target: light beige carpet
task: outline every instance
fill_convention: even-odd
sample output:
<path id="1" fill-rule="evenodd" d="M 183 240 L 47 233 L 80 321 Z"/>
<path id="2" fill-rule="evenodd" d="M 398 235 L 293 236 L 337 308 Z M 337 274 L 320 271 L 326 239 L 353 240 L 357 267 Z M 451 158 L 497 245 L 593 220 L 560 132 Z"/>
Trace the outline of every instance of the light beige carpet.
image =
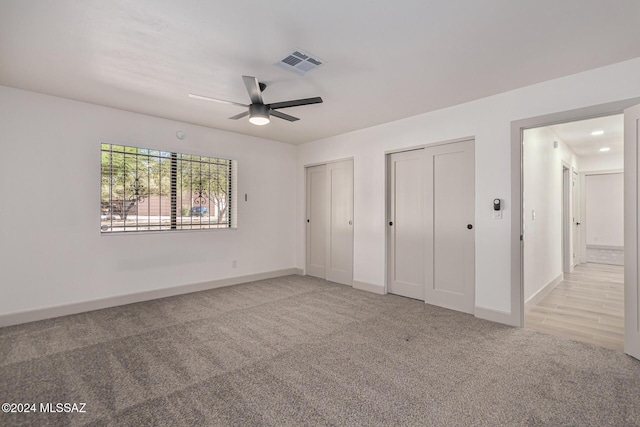
<path id="1" fill-rule="evenodd" d="M 640 362 L 618 352 L 527 330 L 511 328 L 397 296 L 380 296 L 308 277 L 290 276 L 0 329 L 0 402 L 86 402 L 86 414 L 0 413 L 0 425 L 160 425 L 175 426 L 334 425 L 533 426 L 613 426 L 640 425 Z"/>

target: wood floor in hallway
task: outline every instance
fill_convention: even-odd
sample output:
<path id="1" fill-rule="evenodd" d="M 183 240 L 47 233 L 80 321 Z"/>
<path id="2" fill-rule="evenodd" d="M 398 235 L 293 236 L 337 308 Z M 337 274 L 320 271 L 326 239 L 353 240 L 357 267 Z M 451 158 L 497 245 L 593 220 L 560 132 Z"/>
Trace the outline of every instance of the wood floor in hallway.
<path id="1" fill-rule="evenodd" d="M 620 266 L 587 263 L 576 266 L 573 273 L 565 274 L 565 279 L 539 301 L 535 304 L 525 306 L 525 327 L 542 332 L 565 337 L 621 351 L 624 351 L 624 268 Z"/>

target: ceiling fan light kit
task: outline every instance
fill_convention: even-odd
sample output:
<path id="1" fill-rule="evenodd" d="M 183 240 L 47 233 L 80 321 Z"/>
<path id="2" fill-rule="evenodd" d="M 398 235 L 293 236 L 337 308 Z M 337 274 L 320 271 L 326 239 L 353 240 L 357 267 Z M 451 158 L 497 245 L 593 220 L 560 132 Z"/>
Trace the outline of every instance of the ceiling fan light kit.
<path id="1" fill-rule="evenodd" d="M 203 96 L 195 94 L 187 94 L 191 98 L 204 100 L 249 108 L 244 112 L 231 117 L 229 119 L 236 120 L 244 117 L 249 116 L 249 122 L 255 125 L 267 125 L 270 121 L 270 115 L 278 118 L 292 122 L 300 119 L 276 110 L 280 109 L 319 103 L 323 102 L 322 97 L 307 98 L 268 104 L 263 103 L 262 94 L 267 85 L 258 82 L 257 78 L 250 76 L 242 76 L 243 80 L 251 101 L 250 105 Z"/>
<path id="2" fill-rule="evenodd" d="M 270 122 L 269 113 L 269 106 L 262 104 L 251 104 L 249 107 L 249 119 L 250 123 L 254 124 L 259 126 L 268 124 Z"/>

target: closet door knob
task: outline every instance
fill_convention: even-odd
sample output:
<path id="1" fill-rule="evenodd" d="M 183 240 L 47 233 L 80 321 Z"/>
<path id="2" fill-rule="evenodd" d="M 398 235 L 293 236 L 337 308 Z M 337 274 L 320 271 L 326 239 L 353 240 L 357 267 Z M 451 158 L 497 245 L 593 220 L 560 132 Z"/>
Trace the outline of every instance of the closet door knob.
<path id="1" fill-rule="evenodd" d="M 469 230 L 473 228 L 473 225 L 472 224 L 468 224 L 467 227 Z"/>
<path id="2" fill-rule="evenodd" d="M 389 226 L 393 226 L 393 222 L 390 221 L 389 224 Z"/>

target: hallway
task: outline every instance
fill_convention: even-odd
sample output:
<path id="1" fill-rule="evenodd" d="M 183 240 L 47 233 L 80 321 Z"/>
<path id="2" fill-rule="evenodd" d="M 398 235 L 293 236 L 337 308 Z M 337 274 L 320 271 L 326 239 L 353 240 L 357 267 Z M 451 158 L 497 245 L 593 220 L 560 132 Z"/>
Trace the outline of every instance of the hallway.
<path id="1" fill-rule="evenodd" d="M 534 305 L 525 305 L 525 328 L 573 339 L 620 351 L 624 351 L 624 267 L 620 266 L 588 263 L 577 265 L 573 273 L 566 274 L 564 280 Z"/>

